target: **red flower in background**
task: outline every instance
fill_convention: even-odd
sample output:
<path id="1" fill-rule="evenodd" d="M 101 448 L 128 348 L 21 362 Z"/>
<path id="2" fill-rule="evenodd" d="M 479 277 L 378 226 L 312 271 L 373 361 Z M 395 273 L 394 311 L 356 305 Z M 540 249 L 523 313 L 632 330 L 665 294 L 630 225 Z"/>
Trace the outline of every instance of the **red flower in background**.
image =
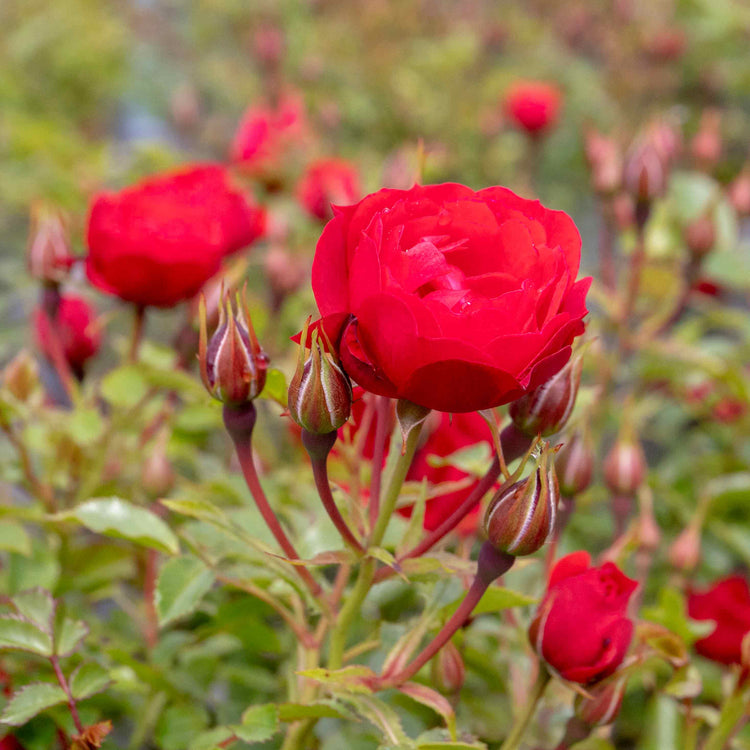
<path id="1" fill-rule="evenodd" d="M 87 360 L 96 354 L 100 346 L 101 338 L 95 311 L 84 298 L 73 295 L 61 296 L 55 322 L 61 347 L 64 355 L 74 372 L 80 373 Z M 33 314 L 33 323 L 35 336 L 38 346 L 47 357 L 52 358 L 52 329 L 48 316 L 38 307 Z"/>
<path id="2" fill-rule="evenodd" d="M 251 105 L 244 113 L 236 132 L 230 148 L 230 158 L 244 169 L 251 172 L 261 172 L 278 167 L 278 163 L 290 146 L 307 137 L 308 129 L 303 100 L 295 95 L 285 95 L 275 107 L 261 105 Z"/>
<path id="3" fill-rule="evenodd" d="M 613 563 L 608 562 L 600 567 L 590 567 L 590 557 L 587 552 L 579 551 L 561 558 L 551 572 L 547 592 L 529 629 L 529 637 L 538 654 L 566 680 L 583 684 L 594 682 L 612 674 L 624 659 L 632 638 L 634 627 L 627 615 L 628 602 L 638 583 L 624 575 Z"/>
<path id="4" fill-rule="evenodd" d="M 715 629 L 707 636 L 695 642 L 695 648 L 698 653 L 712 660 L 725 664 L 740 663 L 742 657 L 741 650 L 743 638 L 750 633 L 750 588 L 746 579 L 738 575 L 733 575 L 717 582 L 708 590 L 700 592 L 692 592 L 688 599 L 688 613 L 691 618 L 698 620 L 713 620 L 716 624 Z"/>
<path id="5" fill-rule="evenodd" d="M 532 135 L 538 135 L 554 126 L 557 121 L 562 102 L 562 95 L 559 89 L 551 83 L 535 81 L 519 81 L 512 85 L 506 93 L 504 101 L 504 108 L 507 115 L 520 127 Z"/>
<path id="6" fill-rule="evenodd" d="M 207 280 L 217 273 L 225 256 L 248 245 L 263 234 L 265 227 L 265 211 L 249 202 L 246 196 L 232 185 L 226 170 L 217 165 L 198 165 L 156 176 L 118 193 L 101 193 L 93 200 L 88 223 L 88 240 L 87 275 L 92 284 L 127 301 L 142 305 L 170 307 L 195 295 Z"/>
<path id="7" fill-rule="evenodd" d="M 354 165 L 343 159 L 332 158 L 318 160 L 309 165 L 298 183 L 296 192 L 298 200 L 304 209 L 314 217 L 324 221 L 330 220 L 333 216 L 332 204 L 337 206 L 352 204 L 361 197 L 361 191 L 359 175 Z"/>
<path id="8" fill-rule="evenodd" d="M 384 189 L 341 211 L 326 226 L 318 243 L 312 270 L 312 285 L 324 325 L 350 377 L 367 390 L 449 413 L 474 411 L 507 403 L 546 381 L 568 361 L 573 339 L 584 331 L 585 299 L 590 279 L 577 280 L 581 243 L 577 228 L 566 214 L 544 208 L 539 202 L 526 200 L 504 188 L 492 187 L 477 192 L 455 183 L 400 190 Z"/>

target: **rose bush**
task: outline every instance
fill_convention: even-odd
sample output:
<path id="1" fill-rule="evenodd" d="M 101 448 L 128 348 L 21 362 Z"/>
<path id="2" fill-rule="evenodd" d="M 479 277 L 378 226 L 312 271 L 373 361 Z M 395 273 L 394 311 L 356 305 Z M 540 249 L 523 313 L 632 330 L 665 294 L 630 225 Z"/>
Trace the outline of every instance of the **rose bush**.
<path id="1" fill-rule="evenodd" d="M 608 562 L 600 567 L 590 567 L 589 552 L 579 551 L 561 558 L 551 572 L 547 592 L 529 629 L 529 637 L 538 654 L 566 680 L 584 684 L 592 683 L 612 674 L 623 660 L 629 647 L 634 629 L 633 623 L 627 616 L 628 602 L 638 583 L 627 577 L 612 563 Z"/>
<path id="2" fill-rule="evenodd" d="M 570 357 L 572 340 L 584 331 L 585 298 L 591 279 L 577 279 L 582 241 L 570 217 L 497 186 L 476 192 L 460 184 L 442 184 L 402 190 L 382 189 L 352 206 L 340 208 L 321 234 L 312 268 L 312 286 L 324 325 L 350 377 L 367 390 L 382 395 L 407 399 L 422 406 L 448 412 L 466 412 L 505 404 L 539 385 L 560 370 Z"/>
<path id="3" fill-rule="evenodd" d="M 225 256 L 248 245 L 264 233 L 266 213 L 233 186 L 225 169 L 217 165 L 196 165 L 153 177 L 117 193 L 100 193 L 93 201 L 88 222 L 88 254 L 86 266 L 88 278 L 95 286 L 124 300 L 141 305 L 170 307 L 196 294 L 207 280 L 217 273 Z"/>
<path id="4" fill-rule="evenodd" d="M 725 664 L 740 663 L 742 656 L 742 641 L 750 632 L 750 588 L 746 579 L 738 575 L 733 575 L 717 582 L 706 591 L 693 591 L 688 598 L 688 613 L 692 619 L 715 621 L 716 626 L 711 633 L 694 644 L 697 652 L 709 659 Z"/>

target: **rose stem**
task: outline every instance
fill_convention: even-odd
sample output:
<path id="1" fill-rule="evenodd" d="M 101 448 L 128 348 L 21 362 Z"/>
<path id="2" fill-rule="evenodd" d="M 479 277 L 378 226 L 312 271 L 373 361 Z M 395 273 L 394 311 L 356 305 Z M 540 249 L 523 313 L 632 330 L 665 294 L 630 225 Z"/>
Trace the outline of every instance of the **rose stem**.
<path id="1" fill-rule="evenodd" d="M 377 397 L 375 412 L 376 416 L 376 430 L 374 444 L 374 453 L 372 461 L 372 469 L 369 504 L 369 512 L 370 530 L 375 527 L 379 513 L 383 461 L 388 434 L 388 414 L 390 407 L 390 399 L 386 397 Z"/>
<path id="2" fill-rule="evenodd" d="M 143 337 L 145 325 L 145 306 L 141 305 L 136 305 L 134 311 L 134 320 L 131 338 L 127 361 L 131 364 L 137 362 L 140 345 Z"/>
<path id="3" fill-rule="evenodd" d="M 496 454 L 487 472 L 467 498 L 438 528 L 428 534 L 421 542 L 398 558 L 398 562 L 420 556 L 429 550 L 451 531 L 455 528 L 460 521 L 470 512 L 494 484 L 500 474 L 500 463 Z M 523 455 L 531 444 L 532 439 L 522 434 L 511 424 L 505 428 L 501 434 L 501 441 L 506 462 L 510 462 Z M 389 568 L 382 568 L 377 579 L 378 583 L 393 574 L 393 570 Z"/>
<path id="4" fill-rule="evenodd" d="M 489 542 L 484 542 L 479 554 L 477 574 L 465 597 L 458 608 L 433 639 L 412 662 L 396 674 L 382 676 L 379 688 L 392 687 L 402 684 L 411 678 L 436 654 L 465 623 L 491 583 L 510 569 L 515 561 L 514 557 L 495 549 Z"/>
<path id="5" fill-rule="evenodd" d="M 538 703 L 542 696 L 550 680 L 550 674 L 544 667 L 540 667 L 536 680 L 529 694 L 525 705 L 521 713 L 516 719 L 510 732 L 500 748 L 500 750 L 515 750 L 519 747 L 528 725 L 534 714 Z"/>
<path id="6" fill-rule="evenodd" d="M 260 483 L 252 454 L 251 442 L 257 414 L 255 406 L 251 401 L 237 408 L 225 404 L 223 411 L 224 424 L 234 444 L 237 456 L 247 485 L 264 520 L 280 546 L 290 560 L 300 560 L 299 556 L 270 506 Z M 294 566 L 301 578 L 316 598 L 320 597 L 322 589 L 305 567 Z"/>
<path id="7" fill-rule="evenodd" d="M 711 731 L 704 745 L 702 750 L 721 750 L 729 746 L 729 740 L 748 719 L 746 708 L 748 696 L 748 681 L 745 669 L 738 677 L 736 687 L 723 703 L 720 713 L 718 722 Z"/>
<path id="8" fill-rule="evenodd" d="M 363 560 L 354 586 L 339 614 L 336 624 L 331 633 L 329 664 L 329 669 L 337 669 L 341 667 L 349 629 L 374 581 L 377 561 L 369 556 Z M 380 513 L 371 535 L 370 543 L 374 548 L 380 545 L 396 505 L 400 491 L 414 455 L 422 426 L 421 422 L 409 432 L 404 449 L 398 456 L 385 493 Z"/>
<path id="9" fill-rule="evenodd" d="M 331 520 L 342 537 L 343 541 L 361 556 L 365 551 L 362 545 L 356 538 L 339 511 L 332 494 L 328 477 L 327 466 L 327 458 L 337 438 L 337 431 L 335 430 L 327 434 L 318 435 L 302 429 L 302 442 L 310 458 L 316 487 L 322 503 Z"/>
<path id="10" fill-rule="evenodd" d="M 60 666 L 59 658 L 56 654 L 49 657 L 50 661 L 60 686 L 65 694 L 67 698 L 69 709 L 74 723 L 79 735 L 84 733 L 84 728 L 79 716 L 75 700 L 73 696 L 69 685 Z"/>
<path id="11" fill-rule="evenodd" d="M 645 227 L 650 211 L 650 203 L 641 201 L 636 207 L 636 244 L 630 262 L 629 276 L 620 315 L 621 333 L 621 351 L 626 348 L 626 338 L 628 331 L 628 323 L 634 309 L 637 296 L 641 281 L 642 272 L 645 261 Z"/>

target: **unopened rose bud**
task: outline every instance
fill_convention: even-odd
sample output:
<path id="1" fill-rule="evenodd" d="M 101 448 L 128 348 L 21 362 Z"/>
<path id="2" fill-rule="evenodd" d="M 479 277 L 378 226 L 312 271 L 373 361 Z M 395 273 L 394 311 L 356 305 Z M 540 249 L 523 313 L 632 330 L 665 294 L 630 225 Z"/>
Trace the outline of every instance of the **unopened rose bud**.
<path id="1" fill-rule="evenodd" d="M 669 549 L 668 555 L 671 565 L 682 572 L 689 573 L 693 571 L 697 566 L 700 560 L 701 538 L 700 530 L 695 524 L 691 523 L 676 537 Z"/>
<path id="2" fill-rule="evenodd" d="M 489 543 L 497 550 L 515 556 L 531 555 L 541 548 L 554 531 L 560 494 L 554 467 L 549 455 L 550 451 L 546 446 L 542 452 L 535 472 L 529 477 L 506 488 L 501 488 L 489 504 L 484 521 L 484 528 Z"/>
<path id="3" fill-rule="evenodd" d="M 582 695 L 577 695 L 574 705 L 575 714 L 582 722 L 591 727 L 605 726 L 613 722 L 619 713 L 621 708 L 626 686 L 626 679 L 612 679 L 588 687 L 587 691 L 591 697 L 587 698 Z"/>
<path id="4" fill-rule="evenodd" d="M 682 140 L 680 132 L 675 126 L 665 119 L 659 119 L 651 125 L 648 131 L 648 137 L 660 155 L 668 170 L 674 164 L 678 157 L 682 147 Z"/>
<path id="5" fill-rule="evenodd" d="M 202 380 L 209 393 L 219 401 L 232 406 L 242 405 L 258 396 L 265 386 L 268 358 L 260 346 L 251 323 L 244 291 L 241 297 L 237 294 L 236 311 L 232 309 L 231 297 L 228 293 L 219 308 L 220 312 L 219 327 L 208 342 L 207 337 L 205 303 L 201 299 L 200 312 L 200 329 L 199 358 Z"/>
<path id="6" fill-rule="evenodd" d="M 591 130 L 586 133 L 585 140 L 585 150 L 591 173 L 591 179 L 594 189 L 602 195 L 609 195 L 617 191 L 622 184 L 623 166 L 623 160 L 619 145 L 615 140 L 602 134 L 595 130 Z"/>
<path id="7" fill-rule="evenodd" d="M 627 156 L 624 169 L 624 186 L 638 204 L 649 204 L 664 194 L 667 184 L 667 164 L 663 156 L 650 139 L 643 139 L 635 144 Z"/>
<path id="8" fill-rule="evenodd" d="M 38 368 L 32 355 L 26 350 L 22 350 L 7 364 L 2 373 L 2 384 L 17 399 L 23 402 L 27 400 L 38 384 Z"/>
<path id="9" fill-rule="evenodd" d="M 647 466 L 643 450 L 639 442 L 633 437 L 619 437 L 606 457 L 604 463 L 604 477 L 608 488 L 616 495 L 629 497 L 634 495 L 645 480 Z"/>
<path id="10" fill-rule="evenodd" d="M 555 457 L 555 468 L 562 496 L 574 497 L 588 488 L 592 479 L 594 464 L 594 455 L 590 440 L 584 432 L 576 432 L 570 439 L 565 442 Z"/>
<path id="11" fill-rule="evenodd" d="M 60 210 L 42 203 L 37 203 L 32 206 L 29 240 L 27 255 L 29 272 L 33 278 L 42 282 L 58 284 L 65 280 L 75 259 L 71 252 L 66 218 Z"/>
<path id="12" fill-rule="evenodd" d="M 750 172 L 746 169 L 738 175 L 729 187 L 728 196 L 731 203 L 737 213 L 741 216 L 746 216 L 750 215 Z"/>
<path id="13" fill-rule="evenodd" d="M 521 431 L 530 436 L 547 436 L 557 432 L 566 424 L 574 406 L 580 382 L 582 367 L 582 358 L 576 357 L 545 383 L 512 403 L 508 411 L 514 423 Z"/>
<path id="14" fill-rule="evenodd" d="M 693 258 L 700 259 L 709 254 L 714 247 L 716 240 L 716 228 L 712 215 L 706 214 L 691 222 L 685 229 L 685 241 L 688 249 Z"/>
<path id="15" fill-rule="evenodd" d="M 706 171 L 711 171 L 716 165 L 720 159 L 722 150 L 721 121 L 721 113 L 714 109 L 708 109 L 702 113 L 698 131 L 693 138 L 690 144 L 690 150 L 693 157 L 700 167 Z"/>
<path id="16" fill-rule="evenodd" d="M 458 649 L 452 641 L 448 641 L 432 660 L 431 670 L 432 684 L 442 693 L 449 695 L 455 695 L 460 691 L 464 684 L 466 673 L 464 661 Z"/>
<path id="17" fill-rule="evenodd" d="M 303 330 L 297 367 L 296 371 L 290 383 L 288 393 L 288 407 L 291 418 L 306 431 L 315 434 L 327 434 L 336 430 L 346 422 L 351 412 L 352 390 L 349 380 L 334 357 L 321 340 L 319 330 L 313 331 L 310 344 L 310 355 L 305 362 L 305 342 L 307 338 L 307 323 Z"/>
<path id="18" fill-rule="evenodd" d="M 168 432 L 163 431 L 157 438 L 153 449 L 148 452 L 141 469 L 141 485 L 148 494 L 154 497 L 162 497 L 169 493 L 175 483 L 175 472 L 166 454 L 166 450 L 169 436 Z"/>

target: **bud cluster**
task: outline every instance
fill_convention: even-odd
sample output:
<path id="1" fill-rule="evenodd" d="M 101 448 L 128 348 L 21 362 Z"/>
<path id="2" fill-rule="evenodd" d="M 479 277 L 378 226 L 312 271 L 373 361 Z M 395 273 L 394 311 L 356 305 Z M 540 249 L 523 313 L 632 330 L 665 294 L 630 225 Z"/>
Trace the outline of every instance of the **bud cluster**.
<path id="1" fill-rule="evenodd" d="M 205 301 L 201 298 L 200 311 L 200 326 L 199 359 L 202 380 L 209 393 L 218 400 L 230 406 L 240 406 L 252 400 L 260 394 L 265 384 L 268 358 L 260 346 L 251 323 L 244 289 L 242 295 L 236 295 L 236 311 L 232 309 L 231 295 L 222 293 L 222 300 L 219 306 L 219 325 L 211 339 L 207 340 Z"/>

